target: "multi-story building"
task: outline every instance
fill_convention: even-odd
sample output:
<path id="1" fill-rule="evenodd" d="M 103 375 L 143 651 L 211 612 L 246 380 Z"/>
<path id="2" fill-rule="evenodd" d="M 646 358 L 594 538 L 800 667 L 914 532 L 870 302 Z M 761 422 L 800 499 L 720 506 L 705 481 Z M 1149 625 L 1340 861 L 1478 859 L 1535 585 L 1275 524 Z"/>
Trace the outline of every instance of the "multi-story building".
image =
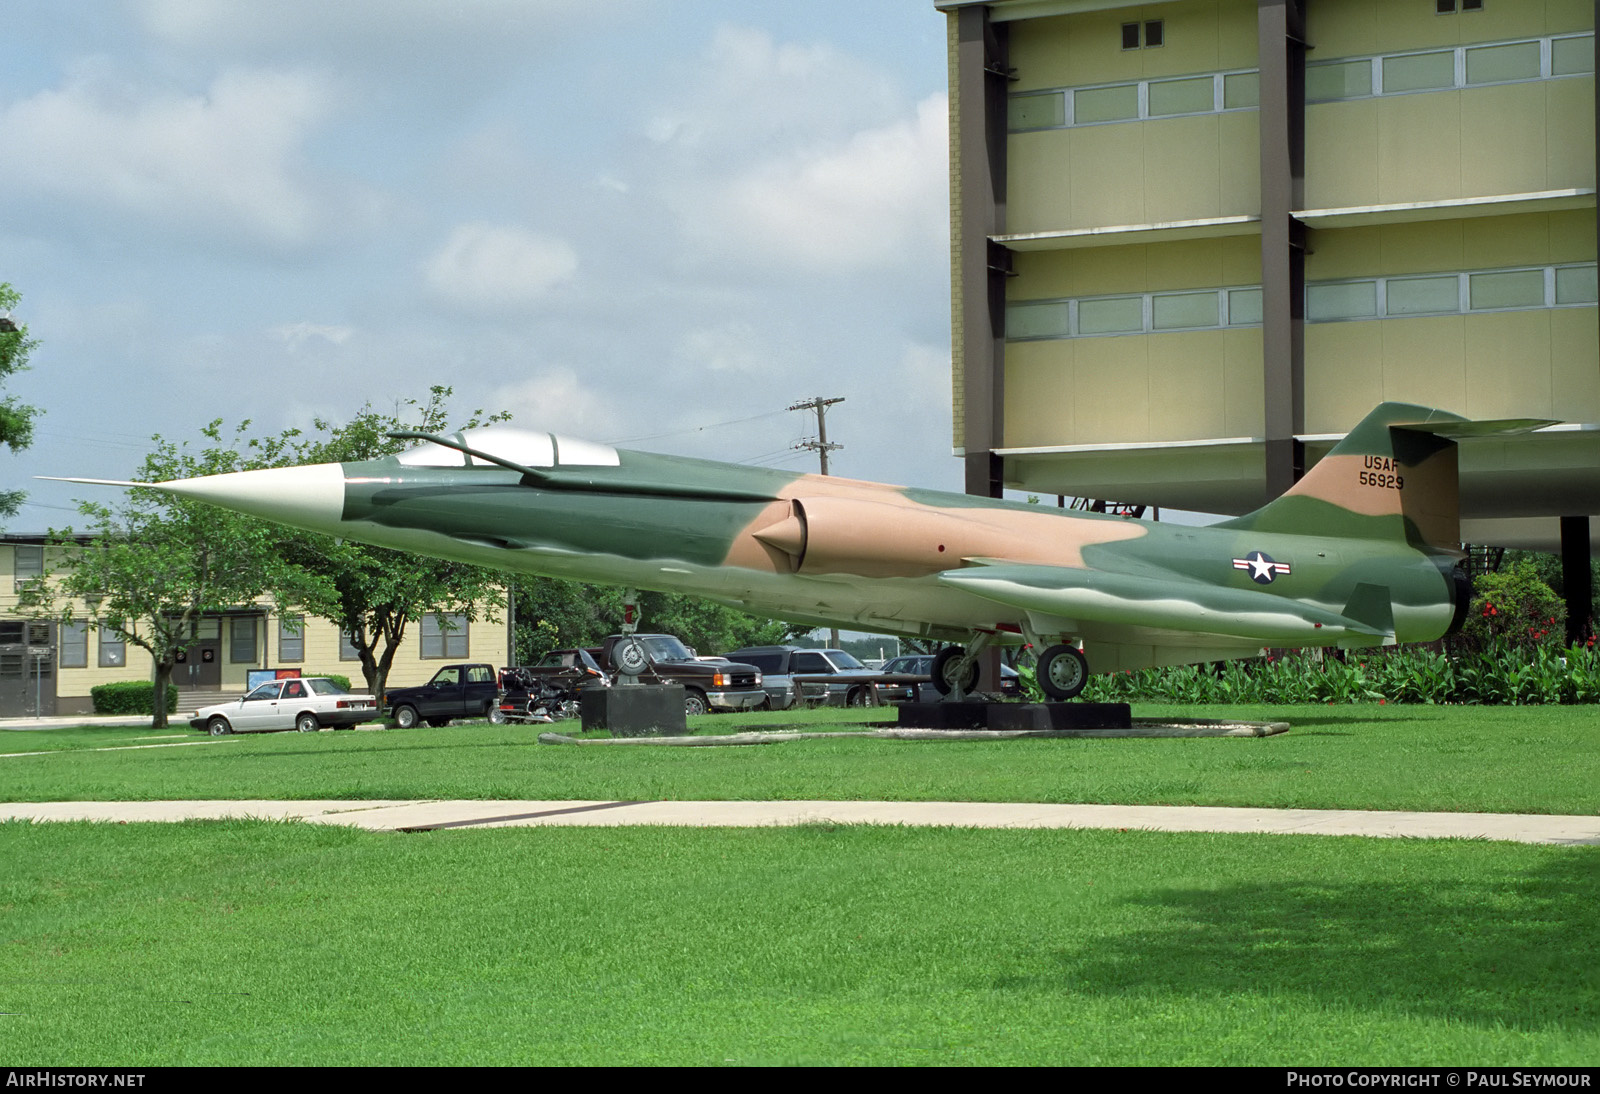
<path id="1" fill-rule="evenodd" d="M 1568 573 L 1586 575 L 1600 504 L 1600 327 L 1597 323 L 1595 0 L 934 0 L 949 22 L 955 442 L 970 492 L 997 495 L 1002 487 L 1237 515 L 1280 493 L 1366 412 L 1383 399 L 1424 403 L 1480 420 L 1551 419 L 1559 425 L 1461 445 L 1463 536 L 1471 542 L 1565 551 Z"/>
<path id="2" fill-rule="evenodd" d="M 0 536 L 0 716 L 85 713 L 93 709 L 89 689 L 108 682 L 153 680 L 155 664 L 142 648 L 91 626 L 92 607 L 76 602 L 71 623 L 22 616 L 15 610 L 19 586 L 44 573 L 49 547 L 42 536 Z M 299 669 L 304 676 L 336 674 L 349 677 L 356 691 L 365 687 L 357 652 L 335 622 L 302 613 L 281 613 L 266 598 L 199 619 L 196 643 L 184 656 L 172 677 L 180 692 L 179 710 L 188 710 L 215 693 L 243 694 L 251 670 L 274 668 Z M 464 615 L 429 615 L 414 623 L 391 668 L 388 683 L 397 687 L 427 682 L 443 661 L 507 662 L 508 630 L 506 622 L 468 621 Z"/>

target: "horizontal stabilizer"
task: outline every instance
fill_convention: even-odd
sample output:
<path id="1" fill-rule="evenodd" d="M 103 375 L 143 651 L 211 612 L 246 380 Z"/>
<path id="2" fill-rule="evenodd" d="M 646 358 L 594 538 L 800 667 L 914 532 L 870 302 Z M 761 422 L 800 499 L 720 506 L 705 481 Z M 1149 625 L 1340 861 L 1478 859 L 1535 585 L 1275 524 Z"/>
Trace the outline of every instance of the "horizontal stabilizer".
<path id="1" fill-rule="evenodd" d="M 1415 423 L 1407 423 L 1396 427 L 1430 434 L 1454 440 L 1499 436 L 1511 436 L 1524 434 L 1562 423 L 1553 419 L 1502 419 L 1498 420 L 1462 421 L 1447 421 Z"/>

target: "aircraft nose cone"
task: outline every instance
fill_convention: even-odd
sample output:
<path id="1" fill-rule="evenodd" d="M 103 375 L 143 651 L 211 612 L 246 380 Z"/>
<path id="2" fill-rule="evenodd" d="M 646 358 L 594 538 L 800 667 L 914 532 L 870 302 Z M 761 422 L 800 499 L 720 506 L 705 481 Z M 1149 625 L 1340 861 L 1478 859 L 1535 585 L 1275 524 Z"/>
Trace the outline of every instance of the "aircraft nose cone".
<path id="1" fill-rule="evenodd" d="M 320 532 L 338 534 L 344 506 L 345 475 L 341 464 L 330 463 L 246 471 L 152 484 L 157 489 L 281 523 Z"/>

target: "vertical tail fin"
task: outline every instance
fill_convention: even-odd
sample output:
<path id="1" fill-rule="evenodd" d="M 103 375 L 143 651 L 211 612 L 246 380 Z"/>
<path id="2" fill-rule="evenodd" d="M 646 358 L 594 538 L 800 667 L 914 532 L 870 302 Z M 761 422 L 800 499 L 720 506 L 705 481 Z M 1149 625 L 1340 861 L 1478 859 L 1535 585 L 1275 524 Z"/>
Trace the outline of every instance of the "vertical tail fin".
<path id="1" fill-rule="evenodd" d="M 1265 532 L 1409 541 L 1412 545 L 1456 548 L 1460 540 L 1457 446 L 1452 436 L 1483 432 L 1502 432 L 1504 425 L 1531 428 L 1540 423 L 1473 423 L 1449 412 L 1408 404 L 1388 402 L 1379 405 L 1287 492 L 1256 511 L 1220 525 Z"/>

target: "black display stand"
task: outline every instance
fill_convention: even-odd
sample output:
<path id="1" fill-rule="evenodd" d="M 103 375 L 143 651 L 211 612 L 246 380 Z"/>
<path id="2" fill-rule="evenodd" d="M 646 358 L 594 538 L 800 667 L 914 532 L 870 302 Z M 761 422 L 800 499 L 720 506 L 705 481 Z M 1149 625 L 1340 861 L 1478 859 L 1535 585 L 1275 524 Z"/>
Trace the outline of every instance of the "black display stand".
<path id="1" fill-rule="evenodd" d="M 584 690 L 580 696 L 583 731 L 606 730 L 616 737 L 658 736 L 679 736 L 687 734 L 685 703 L 685 688 L 681 685 L 633 685 Z"/>

